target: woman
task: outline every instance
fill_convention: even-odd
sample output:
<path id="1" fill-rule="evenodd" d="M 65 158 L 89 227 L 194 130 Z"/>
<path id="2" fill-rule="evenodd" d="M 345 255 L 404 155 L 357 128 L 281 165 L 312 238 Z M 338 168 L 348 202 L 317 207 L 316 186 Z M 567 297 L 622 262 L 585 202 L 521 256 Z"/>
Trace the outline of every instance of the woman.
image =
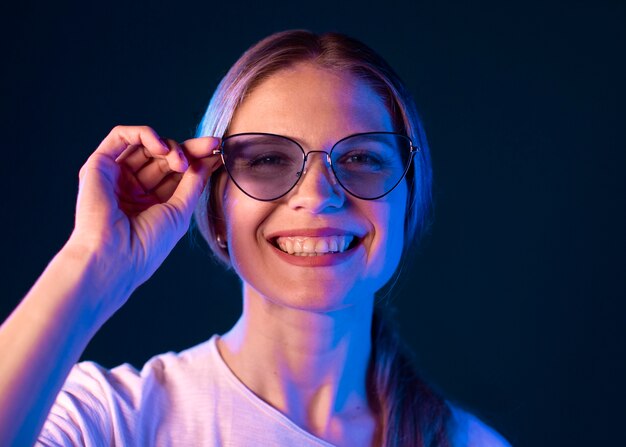
<path id="1" fill-rule="evenodd" d="M 0 338 L 3 355 L 0 418 L 1 445 L 30 445 L 38 438 L 41 445 L 364 445 L 407 446 L 506 445 L 505 441 L 478 420 L 447 403 L 417 377 L 394 332 L 375 309 L 375 295 L 393 276 L 403 253 L 423 227 L 429 206 L 431 174 L 425 140 L 411 98 L 391 68 L 365 45 L 338 34 L 315 35 L 301 30 L 272 35 L 247 51 L 219 84 L 195 138 L 181 144 L 161 138 L 149 127 L 115 127 L 81 169 L 75 228 L 70 238 L 2 328 Z M 108 371 L 88 361 L 72 367 L 95 332 L 157 268 L 188 227 L 194 208 L 197 226 L 217 256 L 236 271 L 243 283 L 243 313 L 231 331 L 179 354 L 165 354 L 151 359 L 139 373 L 127 365 Z"/>

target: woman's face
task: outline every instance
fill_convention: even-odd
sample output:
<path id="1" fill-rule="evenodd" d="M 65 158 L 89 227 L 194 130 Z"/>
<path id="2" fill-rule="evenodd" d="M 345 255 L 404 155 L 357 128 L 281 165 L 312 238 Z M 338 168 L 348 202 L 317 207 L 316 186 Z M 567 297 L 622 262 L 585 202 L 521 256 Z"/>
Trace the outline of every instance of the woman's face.
<path id="1" fill-rule="evenodd" d="M 221 186 L 228 247 L 233 267 L 243 280 L 245 294 L 256 294 L 283 306 L 320 311 L 331 311 L 372 299 L 375 292 L 388 281 L 398 265 L 402 250 L 407 189 L 405 180 L 384 198 L 372 201 L 361 200 L 350 195 L 336 182 L 323 153 L 310 154 L 304 172 L 297 185 L 286 195 L 272 202 L 254 200 L 243 193 L 229 180 L 222 179 Z M 373 131 L 393 131 L 391 116 L 381 100 L 368 85 L 344 74 L 318 67 L 310 63 L 301 63 L 275 74 L 257 86 L 236 111 L 228 133 L 259 132 L 279 134 L 296 140 L 306 150 L 329 150 L 338 140 L 355 133 Z M 312 250 L 326 253 L 313 256 L 299 256 L 284 251 Z M 343 243 L 349 244 L 343 253 L 328 253 L 332 249 L 340 250 Z"/>

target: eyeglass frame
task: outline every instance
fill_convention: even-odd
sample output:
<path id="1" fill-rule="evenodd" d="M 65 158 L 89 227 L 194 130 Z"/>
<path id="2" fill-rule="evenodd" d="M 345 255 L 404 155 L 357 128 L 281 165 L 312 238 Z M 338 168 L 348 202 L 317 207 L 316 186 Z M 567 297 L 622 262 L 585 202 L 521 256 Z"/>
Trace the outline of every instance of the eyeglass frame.
<path id="1" fill-rule="evenodd" d="M 292 138 L 282 135 L 264 132 L 246 132 L 234 134 L 223 137 L 219 147 L 211 152 L 214 155 L 220 155 L 224 167 L 229 177 L 240 191 L 252 199 L 265 202 L 269 202 L 280 199 L 289 193 L 298 183 L 306 172 L 306 164 L 309 154 L 314 153 L 322 153 L 326 154 L 326 158 L 333 176 L 342 189 L 352 196 L 362 200 L 376 200 L 385 196 L 395 189 L 406 176 L 413 162 L 413 158 L 417 152 L 420 152 L 420 146 L 414 146 L 412 139 L 407 135 L 399 132 L 383 131 L 372 131 L 352 134 L 342 138 L 333 144 L 329 151 L 321 150 L 311 150 L 306 152 L 300 143 Z M 247 135 L 261 135 L 277 137 L 288 140 L 296 145 L 301 151 L 303 155 L 302 169 L 298 173 L 298 178 L 290 188 L 282 194 L 272 199 L 261 199 L 253 196 L 242 188 L 237 182 L 228 169 L 224 157 L 224 142 L 232 138 Z M 331 154 L 335 147 L 342 142 L 353 137 L 369 135 L 381 135 L 379 134 L 399 136 L 409 141 L 409 157 L 403 172 L 397 182 L 385 193 L 372 198 L 361 197 L 352 192 L 345 187 L 338 177 L 333 166 Z"/>

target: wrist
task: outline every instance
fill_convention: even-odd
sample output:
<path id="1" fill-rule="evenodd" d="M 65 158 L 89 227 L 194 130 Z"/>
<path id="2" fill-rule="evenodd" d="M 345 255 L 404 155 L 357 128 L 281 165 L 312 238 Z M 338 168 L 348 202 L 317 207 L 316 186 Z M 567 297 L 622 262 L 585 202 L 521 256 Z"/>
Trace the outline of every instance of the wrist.
<path id="1" fill-rule="evenodd" d="M 47 290 L 51 304 L 55 302 L 55 297 L 59 298 L 63 303 L 60 308 L 56 308 L 52 313 L 60 312 L 65 315 L 74 314 L 76 318 L 88 322 L 89 330 L 96 330 L 116 311 L 121 307 L 132 292 L 131 277 L 126 269 L 119 262 L 116 266 L 106 255 L 99 251 L 70 239 L 49 264 L 41 278 L 43 282 L 42 287 Z"/>

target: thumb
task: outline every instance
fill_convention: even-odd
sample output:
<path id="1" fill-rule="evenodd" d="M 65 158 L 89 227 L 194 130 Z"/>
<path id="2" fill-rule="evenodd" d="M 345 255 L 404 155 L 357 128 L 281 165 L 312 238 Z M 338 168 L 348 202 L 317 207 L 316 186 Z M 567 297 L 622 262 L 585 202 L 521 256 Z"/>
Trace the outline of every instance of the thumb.
<path id="1" fill-rule="evenodd" d="M 201 195 L 212 173 L 219 168 L 222 159 L 218 156 L 210 156 L 210 157 L 199 159 L 192 163 L 183 176 L 171 197 L 166 203 L 171 207 L 175 209 L 184 222 L 189 222 L 192 214 Z"/>

